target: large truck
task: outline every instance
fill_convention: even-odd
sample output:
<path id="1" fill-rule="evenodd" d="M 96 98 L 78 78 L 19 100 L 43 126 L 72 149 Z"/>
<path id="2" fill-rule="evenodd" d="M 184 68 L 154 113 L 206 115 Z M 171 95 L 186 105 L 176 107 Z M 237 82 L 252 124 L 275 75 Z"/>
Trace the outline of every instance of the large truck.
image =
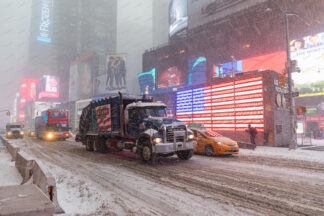
<path id="1" fill-rule="evenodd" d="M 94 101 L 84 108 L 80 117 L 79 130 L 76 136 L 75 140 L 85 145 L 87 151 L 95 151 L 103 153 L 107 152 L 110 148 L 121 151 L 130 151 L 139 155 L 143 161 L 155 164 L 157 156 L 171 156 L 175 154 L 182 160 L 187 160 L 191 158 L 193 154 L 193 142 L 194 136 L 192 131 L 181 121 L 167 117 L 166 106 L 163 102 L 153 102 L 152 97 L 130 96 L 123 96 L 120 92 L 119 95 L 108 98 L 98 101 Z"/>
<path id="2" fill-rule="evenodd" d="M 10 139 L 11 138 L 23 138 L 24 136 L 24 124 L 19 122 L 15 122 L 17 123 L 7 123 L 6 126 L 6 137 Z"/>
<path id="3" fill-rule="evenodd" d="M 69 130 L 70 129 L 69 124 L 69 113 L 67 110 L 53 109 L 48 109 L 48 110 L 41 112 L 41 115 L 35 118 L 35 133 L 36 137 L 40 139 L 51 140 L 64 140 L 72 136 Z"/>

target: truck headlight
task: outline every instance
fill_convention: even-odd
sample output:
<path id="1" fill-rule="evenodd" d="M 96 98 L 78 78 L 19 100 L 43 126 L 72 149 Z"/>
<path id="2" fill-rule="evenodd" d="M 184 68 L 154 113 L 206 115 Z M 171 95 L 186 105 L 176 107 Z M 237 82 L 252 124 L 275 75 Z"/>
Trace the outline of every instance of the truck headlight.
<path id="1" fill-rule="evenodd" d="M 194 138 L 194 136 L 195 135 L 192 134 L 188 135 L 188 139 L 191 140 L 195 139 Z"/>
<path id="2" fill-rule="evenodd" d="M 154 138 L 153 141 L 154 143 L 158 143 L 162 142 L 162 138 Z"/>
<path id="3" fill-rule="evenodd" d="M 48 133 L 47 136 L 48 139 L 52 139 L 54 137 L 53 133 Z"/>

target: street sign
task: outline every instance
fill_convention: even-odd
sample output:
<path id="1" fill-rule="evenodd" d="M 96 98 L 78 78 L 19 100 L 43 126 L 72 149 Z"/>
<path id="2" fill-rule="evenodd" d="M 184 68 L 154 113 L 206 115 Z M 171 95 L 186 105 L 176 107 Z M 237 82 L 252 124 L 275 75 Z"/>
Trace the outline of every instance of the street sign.
<path id="1" fill-rule="evenodd" d="M 314 115 L 318 114 L 318 110 L 317 107 L 307 107 L 307 111 L 306 115 Z"/>

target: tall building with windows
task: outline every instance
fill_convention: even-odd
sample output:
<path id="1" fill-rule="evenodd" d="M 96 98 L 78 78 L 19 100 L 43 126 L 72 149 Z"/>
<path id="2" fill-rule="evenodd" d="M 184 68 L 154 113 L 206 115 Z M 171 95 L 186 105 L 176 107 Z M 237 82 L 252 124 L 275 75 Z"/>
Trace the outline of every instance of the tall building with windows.
<path id="1" fill-rule="evenodd" d="M 31 30 L 29 42 L 28 62 L 25 68 L 25 77 L 41 78 L 44 74 L 58 76 L 60 80 L 61 101 L 66 101 L 68 97 L 70 63 L 79 57 L 91 52 L 95 53 L 98 65 L 97 70 L 93 71 L 94 75 L 100 74 L 105 72 L 104 64 L 99 64 L 100 61 L 105 61 L 107 55 L 116 52 L 117 0 L 112 0 L 108 1 L 102 0 L 95 0 L 91 1 L 83 0 L 71 0 L 67 1 L 63 0 L 33 0 L 31 22 Z"/>

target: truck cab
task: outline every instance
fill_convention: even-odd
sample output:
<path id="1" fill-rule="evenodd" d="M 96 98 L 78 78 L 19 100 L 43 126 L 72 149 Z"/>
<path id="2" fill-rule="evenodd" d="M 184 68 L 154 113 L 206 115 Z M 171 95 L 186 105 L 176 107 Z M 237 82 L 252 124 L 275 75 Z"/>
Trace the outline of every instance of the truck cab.
<path id="1" fill-rule="evenodd" d="M 24 136 L 24 125 L 21 123 L 8 123 L 6 126 L 6 137 L 9 138 L 23 138 Z"/>

